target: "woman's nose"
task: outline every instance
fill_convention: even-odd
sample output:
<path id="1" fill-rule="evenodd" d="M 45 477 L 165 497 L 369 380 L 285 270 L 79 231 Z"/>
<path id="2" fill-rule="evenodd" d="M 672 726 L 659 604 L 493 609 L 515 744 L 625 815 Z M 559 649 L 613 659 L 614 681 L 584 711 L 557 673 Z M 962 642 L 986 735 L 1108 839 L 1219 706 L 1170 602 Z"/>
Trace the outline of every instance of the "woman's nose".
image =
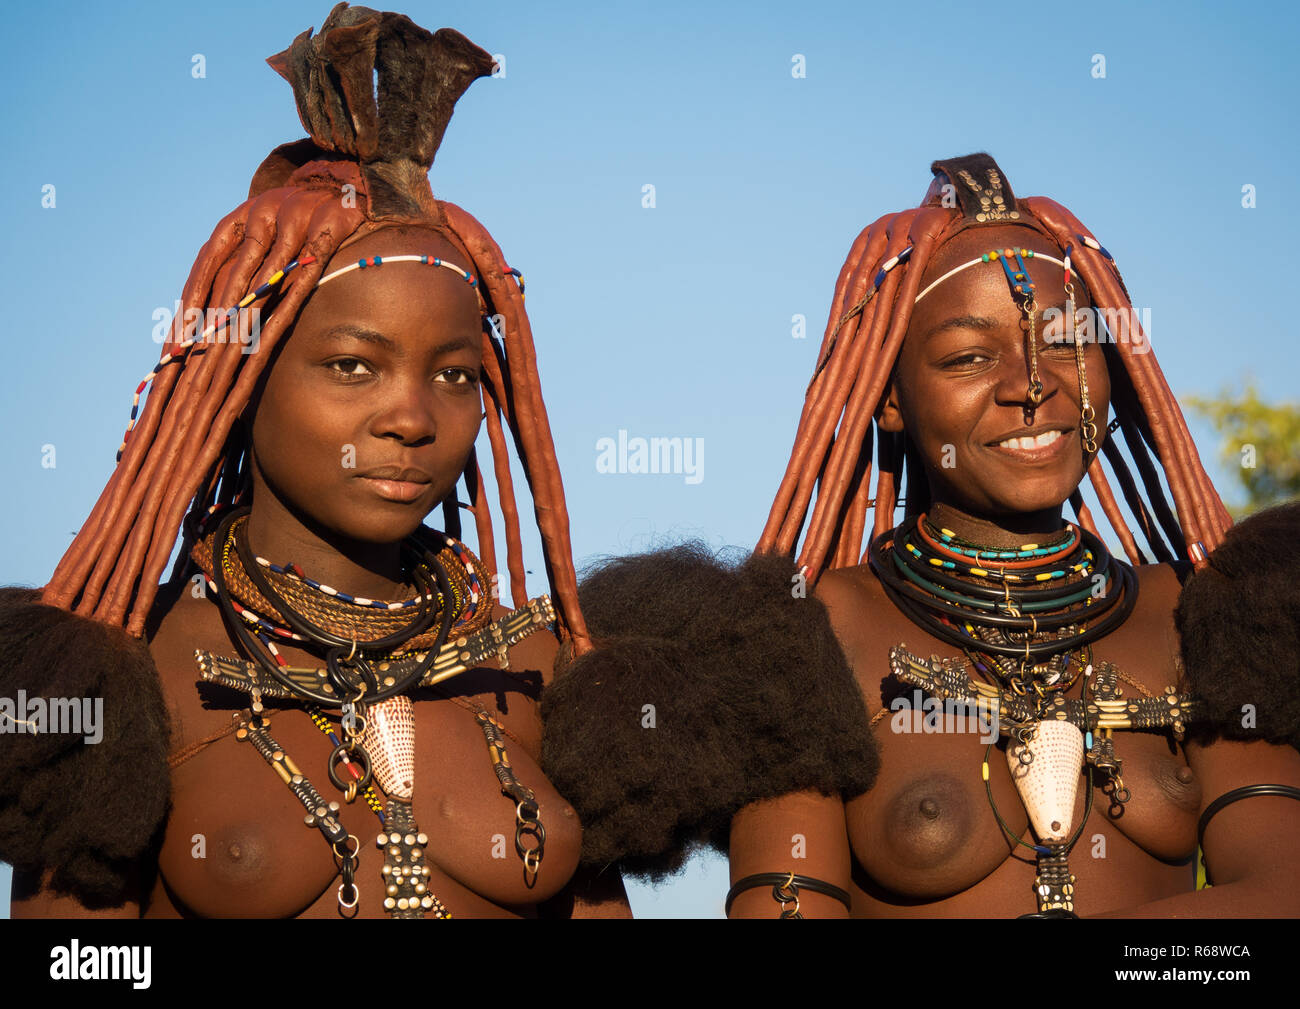
<path id="1" fill-rule="evenodd" d="M 1059 392 L 1061 380 L 1051 362 L 1045 358 L 1040 334 L 1035 333 L 1035 345 L 1030 345 L 1027 332 L 1021 341 L 1018 352 L 1004 356 L 1000 364 L 995 394 L 996 402 L 1003 405 L 1018 405 L 1025 411 L 1026 423 L 1032 423 L 1033 411 Z"/>
<path id="2" fill-rule="evenodd" d="M 385 403 L 372 419 L 371 432 L 375 437 L 396 439 L 407 445 L 415 445 L 435 440 L 437 432 L 437 423 L 434 392 L 426 382 L 403 381 L 395 384 L 389 389 Z"/>

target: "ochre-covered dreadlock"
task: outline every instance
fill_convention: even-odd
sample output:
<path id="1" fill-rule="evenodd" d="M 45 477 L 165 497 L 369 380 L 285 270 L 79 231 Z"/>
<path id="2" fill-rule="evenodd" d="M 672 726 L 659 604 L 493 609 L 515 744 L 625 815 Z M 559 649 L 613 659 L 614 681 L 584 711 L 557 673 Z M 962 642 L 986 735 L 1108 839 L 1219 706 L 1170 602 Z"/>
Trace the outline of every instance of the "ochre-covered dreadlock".
<path id="1" fill-rule="evenodd" d="M 520 287 L 495 241 L 477 220 L 457 206 L 433 199 L 427 175 L 455 102 L 473 80 L 492 72 L 489 54 L 448 28 L 430 34 L 403 16 L 338 3 L 317 35 L 307 31 L 268 63 L 291 83 L 308 138 L 276 148 L 255 173 L 248 200 L 219 223 L 191 270 L 162 358 L 177 357 L 157 372 L 141 415 L 100 498 L 44 589 L 41 601 L 141 635 L 185 515 L 200 516 L 214 503 L 229 503 L 240 485 L 249 447 L 234 427 L 269 362 L 334 254 L 351 239 L 384 227 L 413 226 L 440 232 L 466 254 L 466 268 L 478 275 L 487 314 L 504 320 L 499 341 L 484 327 L 482 394 L 506 534 L 507 564 L 516 605 L 527 600 L 518 513 L 508 461 L 505 427 L 509 429 L 533 497 L 562 639 L 570 638 L 578 655 L 591 648 L 578 603 L 563 489 L 538 378 L 534 346 Z M 201 341 L 185 352 L 186 319 L 218 307 L 224 311 L 298 259 L 304 263 L 269 294 L 256 350 L 236 340 Z M 480 555 L 496 571 L 493 529 L 482 474 L 472 453 L 465 471 L 469 510 L 474 514 Z M 460 533 L 455 501 L 443 504 L 452 536 Z"/>
<path id="2" fill-rule="evenodd" d="M 861 564 L 867 515 L 874 506 L 874 536 L 892 528 L 904 471 L 919 472 L 902 436 L 880 430 L 875 422 L 906 334 L 922 277 L 939 248 L 968 223 L 962 212 L 931 197 L 922 207 L 884 216 L 859 233 L 840 272 L 815 372 L 807 391 L 790 460 L 756 550 L 792 555 L 808 520 L 797 560 L 813 583 L 825 569 Z M 1191 558 L 1199 567 L 1232 523 L 1199 459 L 1183 416 L 1136 320 L 1133 340 L 1105 344 L 1115 418 L 1145 491 L 1145 499 L 1115 438 L 1105 438 L 1102 451 L 1156 561 Z M 1099 310 L 1120 310 L 1134 320 L 1130 299 L 1114 262 L 1069 211 L 1049 198 L 1019 198 L 1017 223 L 1036 228 L 1063 250 L 1071 246 L 1073 266 Z M 1146 561 L 1122 515 L 1099 455 L 1093 459 L 1087 472 L 1105 515 L 1133 563 Z M 1081 525 L 1095 533 L 1096 525 L 1077 490 L 1070 499 Z M 925 491 L 909 478 L 908 514 L 926 509 Z M 1161 463 L 1177 512 L 1165 500 L 1151 453 Z"/>

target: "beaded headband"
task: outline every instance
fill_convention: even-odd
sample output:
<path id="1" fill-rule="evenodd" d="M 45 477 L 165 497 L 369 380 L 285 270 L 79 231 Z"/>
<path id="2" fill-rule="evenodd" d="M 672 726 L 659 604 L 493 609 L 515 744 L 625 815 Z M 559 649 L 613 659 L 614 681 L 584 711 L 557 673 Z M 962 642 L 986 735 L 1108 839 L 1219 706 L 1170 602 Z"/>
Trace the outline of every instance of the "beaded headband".
<path id="1" fill-rule="evenodd" d="M 276 272 L 265 282 L 244 296 L 235 306 L 219 316 L 196 337 L 192 337 L 176 345 L 161 357 L 157 365 L 139 383 L 134 393 L 127 427 L 117 453 L 119 461 L 137 420 L 142 395 L 165 366 L 186 357 L 193 347 L 210 342 L 229 342 L 223 339 L 214 339 L 219 331 L 223 333 L 237 319 L 240 312 L 273 290 L 298 268 L 316 262 L 316 257 L 308 255 L 294 260 Z M 420 254 L 408 254 L 395 256 L 362 258 L 322 277 L 315 285 L 317 289 L 329 282 L 354 271 L 396 262 L 412 262 L 448 269 L 459 275 L 474 290 L 479 302 L 481 314 L 486 317 L 486 306 L 476 277 L 462 268 L 439 257 Z M 508 268 L 505 274 L 516 278 L 522 298 L 525 288 L 523 277 L 518 269 Z"/>
<path id="2" fill-rule="evenodd" d="M 833 336 L 852 318 L 861 312 L 878 291 L 888 274 L 896 267 L 909 261 L 914 247 L 909 245 L 895 256 L 883 263 L 864 294 L 841 318 L 836 325 Z M 982 257 L 960 266 L 937 280 L 915 297 L 915 305 L 938 284 L 959 272 L 986 260 Z M 1092 250 L 1100 252 L 1117 270 L 1117 266 L 1111 254 L 1092 237 L 1081 234 L 1077 236 L 1080 243 Z M 1045 259 L 1066 269 L 1067 284 L 1072 276 L 1069 249 L 1064 262 L 1041 253 L 1034 253 L 1036 257 Z"/>
<path id="3" fill-rule="evenodd" d="M 914 298 L 914 305 L 944 281 L 961 272 L 982 263 L 1001 260 L 1013 293 L 1024 297 L 1022 307 L 1027 317 L 1021 322 L 1029 332 L 1030 380 L 1027 398 L 1033 406 L 1025 408 L 1029 419 L 1042 397 L 1042 384 L 1037 372 L 1036 341 L 1032 335 L 1033 315 L 1033 285 L 1023 264 L 1023 258 L 1041 258 L 1063 268 L 1067 305 L 1065 322 L 1067 326 L 1065 342 L 1071 342 L 1075 345 L 1082 406 L 1081 419 L 1081 434 L 1085 451 L 1094 455 L 1098 448 L 1095 412 L 1090 405 L 1081 343 L 1075 336 L 1076 315 L 1071 260 L 1073 245 L 1067 245 L 1063 260 L 1027 249 L 992 251 L 956 267 L 930 284 Z M 882 264 L 863 296 L 840 318 L 817 365 L 818 372 L 826 364 L 832 346 L 839 331 L 850 319 L 862 312 L 883 284 L 887 275 L 898 266 L 910 260 L 914 246 L 909 246 Z M 1118 273 L 1118 268 L 1112 255 L 1091 236 L 1078 233 L 1077 238 L 1082 245 L 1101 254 Z M 1016 258 L 1017 268 L 1012 269 L 1009 259 Z"/>
<path id="4" fill-rule="evenodd" d="M 1064 262 L 1049 255 L 1020 247 L 1018 254 L 1016 249 L 993 250 L 984 254 L 980 257 L 956 267 L 934 281 L 916 296 L 913 304 L 918 304 L 925 296 L 946 280 L 980 263 L 1001 262 L 1014 291 L 1023 295 L 1027 292 L 1017 285 L 1027 283 L 1030 290 L 1034 289 L 1032 281 L 1028 281 L 1022 265 L 1020 269 L 1013 271 L 1010 265 L 1011 257 L 1044 260 L 1064 268 L 1067 285 L 1071 280 L 1071 269 L 1068 249 Z"/>

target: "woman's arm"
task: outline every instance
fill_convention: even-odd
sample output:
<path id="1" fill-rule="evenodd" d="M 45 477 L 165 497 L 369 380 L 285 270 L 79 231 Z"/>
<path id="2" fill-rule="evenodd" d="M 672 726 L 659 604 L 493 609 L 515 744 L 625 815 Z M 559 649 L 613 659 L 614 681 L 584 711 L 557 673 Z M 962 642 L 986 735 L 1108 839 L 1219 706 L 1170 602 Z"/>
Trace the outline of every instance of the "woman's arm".
<path id="1" fill-rule="evenodd" d="M 629 918 L 633 917 L 621 875 L 613 870 L 599 873 L 581 866 L 561 893 L 544 905 L 542 911 L 542 917 L 573 918 Z"/>
<path id="2" fill-rule="evenodd" d="M 732 885 L 755 874 L 793 874 L 797 877 L 811 877 L 847 893 L 850 885 L 850 856 L 843 802 L 839 797 L 829 797 L 807 790 L 746 805 L 732 820 L 730 835 L 730 872 Z M 774 897 L 771 883 L 751 887 L 734 895 L 729 918 L 778 918 L 783 910 L 793 910 L 794 903 L 780 904 Z M 798 911 L 805 918 L 847 918 L 850 910 L 842 901 L 802 886 L 798 891 Z"/>
<path id="3" fill-rule="evenodd" d="M 1251 796 L 1221 808 L 1208 823 L 1204 837 L 1205 859 L 1215 885 L 1206 889 L 1109 913 L 1101 917 L 1300 917 L 1300 800 L 1275 796 Z M 1300 788 L 1300 754 L 1292 746 L 1222 740 L 1206 746 L 1186 745 L 1189 764 L 1202 782 L 1202 813 L 1219 797 L 1240 787 L 1258 784 L 1280 784 Z"/>
<path id="4" fill-rule="evenodd" d="M 729 852 L 732 886 L 755 874 L 790 873 L 819 880 L 847 892 L 850 886 L 851 858 L 843 799 L 813 791 L 801 791 L 747 805 L 732 818 Z M 830 628 L 851 669 L 862 653 L 867 630 L 861 616 L 864 607 L 861 592 L 854 580 L 843 572 L 831 571 L 819 582 L 813 595 L 825 606 Z M 729 917 L 776 918 L 784 906 L 776 900 L 771 884 L 735 893 Z M 799 912 L 806 917 L 849 918 L 849 910 L 841 900 L 804 888 L 799 889 Z M 866 709 L 860 714 L 863 731 L 869 733 Z"/>

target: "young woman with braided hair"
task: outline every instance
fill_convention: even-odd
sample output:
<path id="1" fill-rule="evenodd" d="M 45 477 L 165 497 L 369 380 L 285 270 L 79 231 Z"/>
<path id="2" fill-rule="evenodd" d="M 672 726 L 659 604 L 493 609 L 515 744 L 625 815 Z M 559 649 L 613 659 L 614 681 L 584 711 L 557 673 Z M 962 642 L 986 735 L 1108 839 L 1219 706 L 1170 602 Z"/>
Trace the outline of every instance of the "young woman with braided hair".
<path id="1" fill-rule="evenodd" d="M 105 490 L 43 591 L 6 590 L 0 612 L 3 692 L 104 698 L 104 740 L 98 748 L 69 737 L 6 735 L 0 801 L 0 857 L 15 865 L 13 915 L 478 917 L 537 914 L 543 902 L 559 913 L 627 911 L 618 879 L 575 883 L 580 823 L 537 766 L 540 732 L 535 701 L 560 643 L 579 657 L 591 648 L 577 599 L 566 512 L 519 278 L 484 227 L 459 207 L 434 199 L 426 177 L 457 98 L 494 65 L 489 55 L 449 28 L 430 34 L 402 16 L 338 3 L 322 26 L 267 62 L 290 83 L 309 138 L 277 148 L 256 171 L 247 201 L 218 224 L 191 271 L 177 317 Z M 528 597 L 506 438 L 513 441 L 534 502 L 554 599 Z M 485 418 L 504 525 L 514 615 L 495 603 L 496 537 L 474 441 Z M 456 485 L 463 476 L 480 557 L 461 544 Z M 186 534 L 170 582 L 158 586 L 182 525 Z M 445 533 L 424 528 L 423 518 L 441 503 Z"/>
<path id="2" fill-rule="evenodd" d="M 866 704 L 881 763 L 873 788 L 857 797 L 810 789 L 751 804 L 731 821 L 729 912 L 737 916 L 877 916 L 1276 915 L 1299 913 L 1300 753 L 1278 742 L 1215 739 L 1201 703 L 1182 691 L 1174 615 L 1181 579 L 1219 544 L 1230 524 L 1141 329 L 1114 261 L 1072 214 L 1048 198 L 1017 199 L 991 157 L 976 155 L 934 163 L 935 180 L 921 207 L 885 216 L 860 233 L 842 270 L 790 460 L 757 551 L 796 557 L 802 577 L 817 588 Z M 1109 555 L 1078 489 L 1085 474 L 1132 567 Z M 1214 888 L 1193 893 L 1199 820 Z M 1140 528 L 1141 545 L 1124 520 L 1113 484 Z M 1103 316 L 1133 325 L 1112 334 L 1090 320 Z M 1232 792 L 1251 801 L 1213 805 Z M 1157 460 L 1174 500 L 1163 496 Z M 1076 523 L 1062 518 L 1068 500 Z"/>

